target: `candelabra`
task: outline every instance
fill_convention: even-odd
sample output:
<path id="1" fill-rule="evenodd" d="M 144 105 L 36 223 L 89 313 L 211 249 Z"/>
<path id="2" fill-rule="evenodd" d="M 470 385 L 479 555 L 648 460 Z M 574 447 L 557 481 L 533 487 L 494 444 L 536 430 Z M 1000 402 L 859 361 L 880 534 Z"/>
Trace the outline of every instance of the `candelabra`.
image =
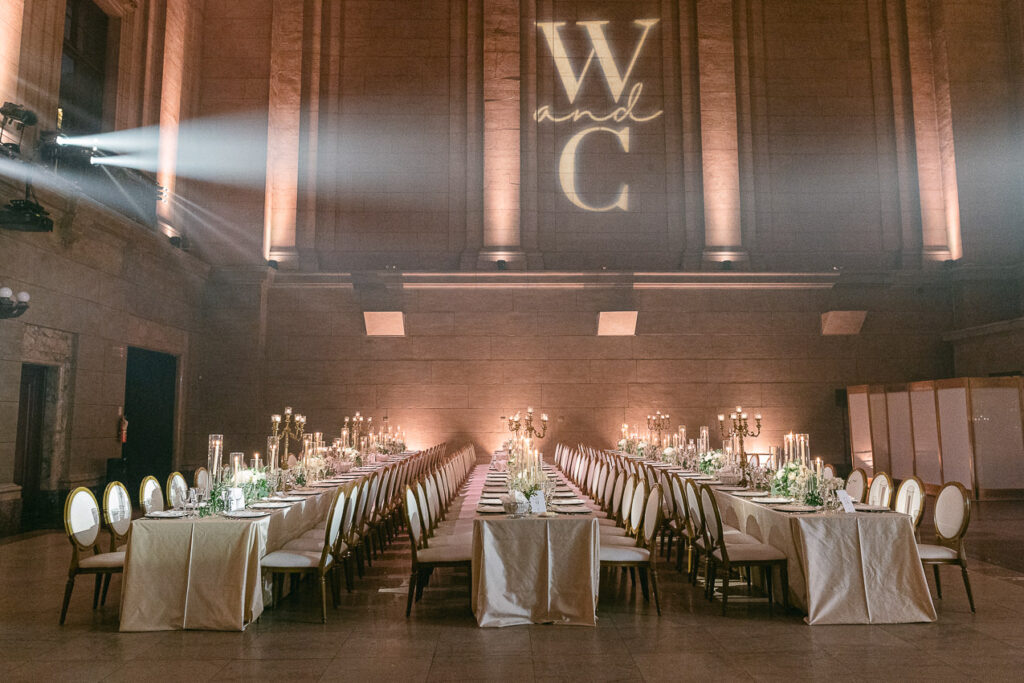
<path id="1" fill-rule="evenodd" d="M 351 447 L 361 449 L 362 439 L 367 437 L 372 431 L 372 417 L 364 417 L 358 410 L 352 417 L 345 416 L 341 434 L 343 443 L 345 447 Z"/>
<path id="2" fill-rule="evenodd" d="M 648 431 L 655 435 L 654 443 L 660 445 L 662 442 L 662 433 L 668 430 L 670 423 L 668 414 L 663 415 L 657 410 L 655 415 L 647 415 L 647 421 Z"/>
<path id="3" fill-rule="evenodd" d="M 541 415 L 541 425 L 540 429 L 535 428 L 533 424 L 533 416 L 534 412 L 532 407 L 528 407 L 526 413 L 525 418 L 521 417 L 519 410 L 511 417 L 501 416 L 503 422 L 507 421 L 508 430 L 516 435 L 516 439 L 522 437 L 528 439 L 536 438 L 541 440 L 545 436 L 548 426 L 548 416 L 546 413 Z"/>
<path id="4" fill-rule="evenodd" d="M 298 414 L 293 414 L 293 408 L 289 406 L 284 409 L 283 420 L 281 414 L 275 414 L 271 416 L 273 435 L 283 441 L 283 446 L 280 450 L 281 469 L 287 469 L 289 452 L 289 438 L 301 441 L 305 428 L 306 416 Z"/>
<path id="5" fill-rule="evenodd" d="M 740 467 L 742 475 L 741 484 L 747 486 L 747 459 L 744 447 L 744 438 L 759 436 L 761 429 L 761 414 L 755 414 L 756 432 L 750 429 L 748 423 L 748 414 L 744 412 L 741 406 L 737 406 L 735 411 L 729 415 L 731 426 L 727 429 L 725 423 L 725 414 L 719 414 L 718 418 L 721 435 L 723 439 L 727 437 L 735 440 L 736 445 L 734 450 L 738 453 Z"/>

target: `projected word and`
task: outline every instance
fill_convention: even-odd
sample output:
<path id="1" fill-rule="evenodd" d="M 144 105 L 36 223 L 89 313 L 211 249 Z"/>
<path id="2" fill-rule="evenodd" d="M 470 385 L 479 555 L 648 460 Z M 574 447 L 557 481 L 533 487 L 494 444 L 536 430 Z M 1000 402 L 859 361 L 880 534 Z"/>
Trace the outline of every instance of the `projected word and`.
<path id="1" fill-rule="evenodd" d="M 578 192 L 578 152 L 590 136 L 611 135 L 624 153 L 630 153 L 630 130 L 633 125 L 646 123 L 662 116 L 662 110 L 644 112 L 641 102 L 644 84 L 638 81 L 630 85 L 631 76 L 652 29 L 659 19 L 640 19 L 632 23 L 640 29 L 640 35 L 624 70 L 613 54 L 606 32 L 607 21 L 579 21 L 574 25 L 585 33 L 591 48 L 578 71 L 573 65 L 561 33 L 567 22 L 537 22 L 537 26 L 546 39 L 558 77 L 563 86 L 570 106 L 574 104 L 589 73 L 596 71 L 600 73 L 611 97 L 609 108 L 599 111 L 579 107 L 566 111 L 554 111 L 551 104 L 541 105 L 534 114 L 535 121 L 559 124 L 591 124 L 574 132 L 565 144 L 559 156 L 558 176 L 562 192 L 572 204 L 587 211 L 604 212 L 615 210 L 629 211 L 629 184 L 621 184 L 613 198 L 605 204 L 593 204 L 583 199 Z"/>

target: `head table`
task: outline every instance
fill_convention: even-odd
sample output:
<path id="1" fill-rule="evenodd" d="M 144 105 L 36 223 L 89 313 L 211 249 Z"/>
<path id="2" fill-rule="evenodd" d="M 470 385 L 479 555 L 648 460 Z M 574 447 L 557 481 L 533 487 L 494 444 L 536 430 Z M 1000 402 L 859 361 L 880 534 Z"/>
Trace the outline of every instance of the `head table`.
<path id="1" fill-rule="evenodd" d="M 516 519 L 494 510 L 493 506 L 479 505 L 479 495 L 493 499 L 505 485 L 503 473 L 490 472 L 480 493 L 473 489 L 465 507 L 473 517 L 472 582 L 472 609 L 481 627 L 497 627 L 536 623 L 595 625 L 599 583 L 600 557 L 599 523 L 588 507 L 581 507 L 582 514 L 558 514 L 549 517 L 531 516 Z M 578 495 L 551 469 L 548 476 L 557 477 L 560 489 Z"/>
<path id="2" fill-rule="evenodd" d="M 336 482 L 312 490 L 299 501 L 258 518 L 236 519 L 221 516 L 193 519 L 157 519 L 143 518 L 133 521 L 126 553 L 121 604 L 120 631 L 153 631 L 190 629 L 240 631 L 262 614 L 266 587 L 262 579 L 260 559 L 317 525 L 326 515 L 334 492 L 338 486 L 363 479 L 385 463 L 379 463 L 354 470 Z"/>

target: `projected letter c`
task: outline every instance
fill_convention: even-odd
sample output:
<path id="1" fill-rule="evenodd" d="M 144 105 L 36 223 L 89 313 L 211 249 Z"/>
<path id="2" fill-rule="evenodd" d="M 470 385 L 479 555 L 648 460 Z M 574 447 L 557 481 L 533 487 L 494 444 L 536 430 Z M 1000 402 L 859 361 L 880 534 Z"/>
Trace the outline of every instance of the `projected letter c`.
<path id="1" fill-rule="evenodd" d="M 629 188 L 628 184 L 620 185 L 619 192 L 616 199 L 611 203 L 604 206 L 595 206 L 588 204 L 579 197 L 576 186 L 576 153 L 577 149 L 585 137 L 593 133 L 604 132 L 609 133 L 617 137 L 624 152 L 629 153 L 629 127 L 618 130 L 602 126 L 597 126 L 582 130 L 573 135 L 566 144 L 561 154 L 559 162 L 559 177 L 562 190 L 571 203 L 584 210 L 596 212 L 605 212 L 615 209 L 628 210 L 628 200 Z"/>

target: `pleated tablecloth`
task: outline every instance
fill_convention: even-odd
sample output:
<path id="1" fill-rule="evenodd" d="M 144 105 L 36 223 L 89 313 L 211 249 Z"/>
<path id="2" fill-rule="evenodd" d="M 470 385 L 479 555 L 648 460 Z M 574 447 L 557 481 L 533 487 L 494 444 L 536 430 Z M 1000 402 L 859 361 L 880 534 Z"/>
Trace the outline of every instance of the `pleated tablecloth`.
<path id="1" fill-rule="evenodd" d="M 936 614 L 920 559 L 909 516 L 897 513 L 794 514 L 778 511 L 726 492 L 716 492 L 724 522 L 784 552 L 788 559 L 790 602 L 807 612 L 808 624 L 869 624 L 931 622 L 936 620 Z"/>
<path id="2" fill-rule="evenodd" d="M 496 627 L 536 623 L 595 625 L 599 585 L 600 553 L 599 523 L 595 517 L 589 516 L 530 517 L 517 519 L 506 517 L 477 517 L 474 522 L 472 569 L 472 608 L 480 627 Z"/>
<path id="3" fill-rule="evenodd" d="M 122 593 L 120 631 L 152 631 L 191 629 L 240 631 L 261 615 L 264 607 L 264 589 L 259 561 L 268 552 L 272 552 L 316 525 L 326 514 L 335 488 L 325 488 L 322 493 L 309 497 L 286 508 L 273 510 L 269 516 L 252 519 L 232 519 L 218 516 L 200 519 L 138 519 L 132 523 L 126 555 Z"/>

